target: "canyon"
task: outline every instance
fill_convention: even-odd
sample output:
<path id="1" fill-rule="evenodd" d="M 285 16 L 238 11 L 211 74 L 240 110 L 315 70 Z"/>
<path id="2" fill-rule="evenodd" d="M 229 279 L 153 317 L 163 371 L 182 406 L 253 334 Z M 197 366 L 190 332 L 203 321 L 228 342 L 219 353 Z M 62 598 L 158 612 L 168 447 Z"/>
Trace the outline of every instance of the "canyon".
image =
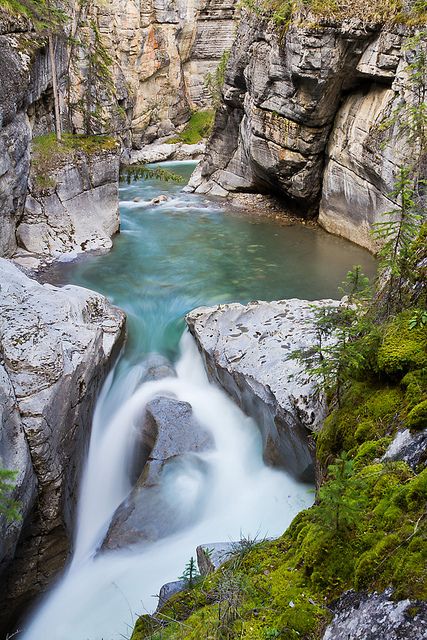
<path id="1" fill-rule="evenodd" d="M 318 20 L 306 11 L 290 22 L 286 30 L 234 0 L 113 0 L 107 3 L 92 1 L 71 6 L 65 27 L 53 37 L 61 116 L 65 133 L 61 143 L 55 140 L 53 77 L 47 36 L 24 11 L 12 11 L 7 4 L 0 7 L 0 350 L 0 456 L 2 467 L 17 471 L 12 497 L 20 505 L 21 520 L 0 527 L 0 633 L 12 630 L 37 597 L 51 585 L 73 552 L 77 502 L 97 398 L 126 343 L 126 314 L 104 296 L 79 286 L 51 286 L 38 268 L 84 255 L 101 256 L 110 250 L 120 231 L 119 182 L 121 164 L 202 157 L 185 190 L 206 199 L 204 207 L 233 207 L 241 194 L 260 194 L 251 204 L 252 215 L 265 194 L 279 204 L 274 215 L 278 224 L 300 218 L 375 254 L 382 245 L 372 230 L 400 205 L 394 191 L 399 170 L 423 151 L 405 122 L 405 105 L 414 103 L 416 91 L 410 69 L 414 53 L 407 43 L 414 30 L 399 22 L 371 24 L 357 18 Z M 299 482 L 322 481 L 325 471 L 315 457 L 312 433 L 321 433 L 327 411 L 325 396 L 318 393 L 318 384 L 288 357 L 290 349 L 312 349 L 317 339 L 312 304 L 302 300 L 258 301 L 244 305 L 231 302 L 192 310 L 185 319 L 202 355 L 207 373 L 260 426 L 264 461 L 270 466 L 287 469 Z M 194 417 L 191 403 L 172 396 L 178 383 L 172 381 L 169 395 L 151 399 L 141 426 L 140 459 L 131 490 L 117 503 L 101 549 L 119 549 L 137 541 L 153 541 L 175 531 L 179 517 L 161 515 L 158 528 L 140 519 L 148 509 L 154 522 L 162 508 L 156 501 L 163 474 L 193 454 L 209 454 L 213 442 Z M 373 596 L 344 596 L 336 605 L 336 617 L 323 636 L 331 640 L 360 625 L 359 607 L 374 619 L 380 609 L 386 611 L 383 633 L 399 639 L 399 633 L 422 633 L 423 610 L 415 598 L 392 603 L 390 590 Z M 425 463 L 425 428 L 414 434 L 402 423 L 377 461 L 405 461 L 416 475 Z M 212 110 L 213 98 L 207 82 L 227 60 L 212 131 L 207 140 L 191 146 L 175 140 L 195 112 Z M 140 384 L 177 375 L 166 358 Z M 182 425 L 183 442 L 166 446 L 172 421 Z M 419 611 L 410 622 L 405 610 L 419 606 Z M 336 301 L 317 301 L 318 308 L 336 306 Z M 169 198 L 157 202 L 162 213 Z M 257 253 L 254 241 L 246 250 Z M 253 281 L 261 274 L 250 271 Z"/>

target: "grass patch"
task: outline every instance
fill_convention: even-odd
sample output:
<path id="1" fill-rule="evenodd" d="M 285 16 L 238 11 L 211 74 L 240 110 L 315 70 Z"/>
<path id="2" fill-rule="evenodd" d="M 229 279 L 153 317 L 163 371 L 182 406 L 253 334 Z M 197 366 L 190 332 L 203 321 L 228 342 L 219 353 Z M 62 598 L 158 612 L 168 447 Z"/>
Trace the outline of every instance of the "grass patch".
<path id="1" fill-rule="evenodd" d="M 413 0 L 409 5 L 401 0 L 353 0 L 349 4 L 348 0 L 263 0 L 259 2 L 252 0 L 242 0 L 244 5 L 259 16 L 272 19 L 280 28 L 287 28 L 292 20 L 302 21 L 306 19 L 315 18 L 336 21 L 340 21 L 351 18 L 357 18 L 365 24 L 370 23 L 380 24 L 391 23 L 397 23 L 408 24 L 412 26 L 421 26 L 427 23 L 427 0 Z"/>
<path id="2" fill-rule="evenodd" d="M 181 142 L 187 144 L 197 144 L 210 135 L 212 129 L 214 118 L 214 110 L 207 110 L 205 111 L 201 111 L 193 112 L 189 121 L 181 133 L 167 140 L 167 143 L 176 143 Z"/>
<path id="3" fill-rule="evenodd" d="M 32 150 L 31 173 L 35 186 L 42 190 L 48 190 L 55 187 L 55 181 L 52 175 L 55 171 L 68 163 L 78 159 L 79 155 L 91 156 L 99 153 L 116 150 L 117 146 L 115 139 L 109 136 L 89 136 L 65 133 L 61 143 L 57 142 L 55 133 L 51 133 L 33 138 L 32 143 Z"/>

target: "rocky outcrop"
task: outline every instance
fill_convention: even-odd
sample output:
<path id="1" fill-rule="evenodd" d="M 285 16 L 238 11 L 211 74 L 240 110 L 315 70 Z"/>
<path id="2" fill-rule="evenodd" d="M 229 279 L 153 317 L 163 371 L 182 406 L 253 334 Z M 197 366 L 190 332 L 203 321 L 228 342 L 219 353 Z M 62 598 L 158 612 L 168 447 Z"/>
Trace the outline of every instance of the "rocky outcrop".
<path id="1" fill-rule="evenodd" d="M 22 521 L 2 529 L 0 568 L 0 630 L 9 629 L 27 603 L 37 595 L 63 566 L 72 542 L 72 528 L 78 485 L 89 439 L 92 416 L 97 394 L 119 350 L 124 335 L 124 313 L 110 306 L 103 296 L 81 288 L 69 286 L 60 289 L 34 282 L 8 261 L 0 259 L 0 355 L 0 396 L 2 400 L 0 415 L 0 445 L 1 465 L 17 471 L 17 481 L 13 496 L 20 504 Z"/>
<path id="2" fill-rule="evenodd" d="M 46 132 L 52 128 L 52 93 L 50 67 L 45 39 L 36 35 L 27 19 L 13 16 L 0 7 L 0 58 L 2 62 L 0 74 L 0 256 L 10 257 L 16 250 L 15 228 L 23 212 L 27 190 L 30 162 L 30 142 L 32 135 Z M 56 49 L 56 60 L 59 77 L 65 72 L 65 52 L 62 43 L 58 41 Z"/>
<path id="3" fill-rule="evenodd" d="M 195 420 L 190 404 L 168 397 L 158 397 L 148 403 L 141 426 L 141 433 L 139 445 L 140 475 L 132 491 L 115 513 L 103 544 L 104 550 L 125 547 L 132 544 L 156 540 L 182 528 L 193 521 L 199 507 L 199 494 L 202 495 L 202 489 L 198 490 L 191 500 L 184 494 L 181 501 L 172 487 L 180 480 L 181 471 L 185 476 L 187 468 L 191 468 L 194 476 L 202 485 L 206 472 L 203 460 L 193 455 L 211 449 L 213 445 L 212 437 Z"/>
<path id="4" fill-rule="evenodd" d="M 318 22 L 309 16 L 299 22 L 295 20 L 281 38 L 273 25 L 247 12 L 242 19 L 232 50 L 223 89 L 223 103 L 219 110 L 203 163 L 190 184 L 196 192 L 224 196 L 237 191 L 274 191 L 282 198 L 287 208 L 303 217 L 316 216 L 320 209 L 319 221 L 328 230 L 373 250 L 375 246 L 370 233 L 372 226 L 384 212 L 396 208 L 389 195 L 393 189 L 398 166 L 408 160 L 411 149 L 397 133 L 397 124 L 386 130 L 380 126 L 393 112 L 408 88 L 402 51 L 404 28 L 398 26 L 385 30 L 350 20 L 339 23 Z"/>
<path id="5" fill-rule="evenodd" d="M 263 440 L 265 461 L 269 464 L 283 467 L 298 477 L 308 480 L 313 478 L 313 454 L 308 437 L 310 432 L 318 430 L 326 413 L 325 401 L 316 383 L 297 359 L 290 357 L 295 351 L 311 347 L 316 344 L 313 303 L 294 299 L 271 302 L 254 302 L 247 305 L 229 304 L 208 308 L 201 307 L 189 313 L 186 318 L 190 331 L 195 338 L 204 359 L 209 377 L 217 382 L 224 388 L 246 413 L 254 417 L 261 429 Z M 322 306 L 335 303 L 332 301 L 320 301 L 315 305 Z"/>
<path id="6" fill-rule="evenodd" d="M 380 594 L 374 592 L 368 595 L 351 591 L 342 596 L 334 608 L 335 615 L 333 620 L 326 630 L 322 640 L 378 640 L 383 638 L 389 640 L 421 640 L 427 636 L 427 606 L 425 602 L 406 600 L 395 601 L 392 597 L 392 590 L 389 589 Z"/>
<path id="7" fill-rule="evenodd" d="M 53 152 L 53 157 L 43 164 L 37 153 L 33 152 L 28 193 L 23 213 L 16 231 L 17 242 L 20 249 L 38 256 L 58 256 L 63 253 L 78 252 L 97 249 L 109 249 L 112 245 L 112 236 L 119 230 L 119 207 L 118 188 L 120 157 L 119 150 L 114 143 L 105 149 L 99 144 L 99 150 L 89 152 L 81 150 L 65 153 L 62 158 Z"/>
<path id="8" fill-rule="evenodd" d="M 140 149 L 147 143 L 169 134 L 188 120 L 192 109 L 206 107 L 211 101 L 204 84 L 206 74 L 215 72 L 223 52 L 232 45 L 237 4 L 236 0 L 193 0 L 189 2 L 181 0 L 115 0 L 110 3 L 97 2 L 91 3 L 90 16 L 97 26 L 102 45 L 111 58 L 109 68 L 112 84 L 111 91 L 105 84 L 99 88 L 100 100 L 107 125 L 118 131 L 125 140 L 126 146 Z M 72 101 L 74 121 L 78 129 L 83 130 L 83 115 L 77 105 L 87 90 L 87 67 L 83 53 L 74 65 L 74 75 Z M 81 15 L 82 24 L 87 23 L 87 16 Z"/>
<path id="9" fill-rule="evenodd" d="M 154 143 L 144 146 L 144 149 L 133 151 L 130 155 L 129 160 L 129 164 L 142 163 L 153 163 L 171 160 L 198 160 L 202 158 L 205 150 L 205 142 L 190 145 L 181 143 L 166 143 Z"/>
<path id="10" fill-rule="evenodd" d="M 408 428 L 404 430 L 398 431 L 383 457 L 381 461 L 390 461 L 403 460 L 407 464 L 415 471 L 420 466 L 425 467 L 427 463 L 427 428 L 420 431 L 411 432 Z"/>
<path id="11" fill-rule="evenodd" d="M 239 542 L 221 542 L 219 543 L 211 543 L 200 545 L 196 548 L 196 554 L 199 571 L 202 576 L 208 575 L 217 569 L 230 559 L 232 555 L 239 552 Z"/>

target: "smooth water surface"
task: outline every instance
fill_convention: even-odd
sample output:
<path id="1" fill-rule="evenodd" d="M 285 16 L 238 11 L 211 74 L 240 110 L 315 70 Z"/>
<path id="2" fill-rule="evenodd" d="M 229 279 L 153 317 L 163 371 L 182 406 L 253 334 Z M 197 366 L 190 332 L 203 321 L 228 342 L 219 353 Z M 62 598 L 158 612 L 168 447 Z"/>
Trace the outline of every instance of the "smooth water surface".
<path id="1" fill-rule="evenodd" d="M 184 313 L 199 305 L 260 299 L 335 297 L 338 285 L 353 264 L 361 264 L 367 274 L 374 271 L 374 262 L 367 252 L 318 230 L 299 226 L 282 226 L 229 214 L 220 206 L 197 196 L 182 194 L 178 185 L 146 181 L 121 187 L 122 230 L 110 253 L 62 266 L 59 278 L 103 292 L 127 313 L 129 336 L 124 354 L 104 386 L 96 408 L 88 460 L 82 482 L 73 558 L 63 577 L 41 605 L 22 636 L 24 640 L 116 640 L 129 637 L 137 615 L 156 608 L 154 596 L 164 582 L 176 580 L 198 545 L 239 539 L 241 535 L 259 537 L 280 535 L 299 511 L 313 503 L 310 488 L 281 471 L 265 467 L 262 458 L 262 443 L 256 424 L 239 410 L 222 390 L 209 383 L 194 341 L 184 331 Z M 193 455 L 170 476 L 162 480 L 163 498 L 190 515 L 179 532 L 138 548 L 98 553 L 112 516 L 131 489 L 129 465 L 137 440 L 137 421 L 149 399 L 165 394 L 190 403 L 197 421 L 213 435 L 215 450 Z M 175 362 L 177 377 L 141 384 L 145 357 L 152 352 L 161 352 Z M 179 163 L 170 167 L 188 177 L 194 163 Z M 168 194 L 168 202 L 149 207 L 146 202 L 161 193 Z"/>

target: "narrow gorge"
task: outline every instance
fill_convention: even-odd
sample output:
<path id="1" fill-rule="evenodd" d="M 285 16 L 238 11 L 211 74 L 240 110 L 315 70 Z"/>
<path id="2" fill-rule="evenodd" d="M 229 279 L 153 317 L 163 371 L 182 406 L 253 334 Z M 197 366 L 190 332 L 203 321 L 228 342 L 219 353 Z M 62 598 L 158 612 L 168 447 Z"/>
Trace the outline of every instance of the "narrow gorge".
<path id="1" fill-rule="evenodd" d="M 0 0 L 0 637 L 28 640 L 160 640 L 189 639 L 422 640 L 427 632 L 426 580 L 427 340 L 427 261 L 425 188 L 427 160 L 427 7 L 425 1 L 371 2 L 252 0 L 66 0 Z"/>

